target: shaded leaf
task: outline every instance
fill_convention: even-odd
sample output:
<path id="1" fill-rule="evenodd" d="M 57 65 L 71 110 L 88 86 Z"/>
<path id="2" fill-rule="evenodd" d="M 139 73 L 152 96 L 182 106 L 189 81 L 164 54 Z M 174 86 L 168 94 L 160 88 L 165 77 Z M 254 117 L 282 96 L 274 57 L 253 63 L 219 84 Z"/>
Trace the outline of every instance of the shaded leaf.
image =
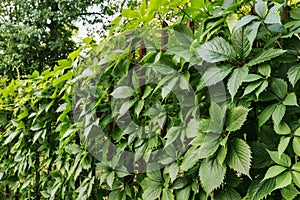
<path id="1" fill-rule="evenodd" d="M 215 159 L 205 159 L 201 164 L 199 172 L 200 180 L 204 190 L 208 193 L 212 192 L 215 189 L 219 187 L 222 183 L 225 177 L 226 170 L 226 166 L 221 164 Z"/>
<path id="2" fill-rule="evenodd" d="M 267 14 L 268 9 L 267 7 L 267 3 L 261 0 L 257 0 L 256 4 L 255 5 L 255 9 L 256 13 L 261 17 L 259 18 L 265 18 L 265 17 Z"/>
<path id="3" fill-rule="evenodd" d="M 253 21 L 253 20 L 258 19 L 258 17 L 253 15 L 247 15 L 243 17 L 238 21 L 238 22 L 235 27 L 235 29 L 239 29 Z"/>
<path id="4" fill-rule="evenodd" d="M 228 76 L 231 71 L 233 67 L 229 65 L 225 65 L 227 66 L 217 67 L 211 67 L 206 70 L 202 77 L 204 82 L 205 86 L 210 86 L 214 85 L 219 82 L 221 82 L 224 78 Z"/>
<path id="5" fill-rule="evenodd" d="M 278 104 L 280 105 L 277 105 L 272 115 L 272 117 L 274 124 L 278 125 L 281 121 L 285 114 L 286 108 L 286 106 L 282 104 Z"/>
<path id="6" fill-rule="evenodd" d="M 217 150 L 219 146 L 219 139 L 220 135 L 215 133 L 207 133 L 205 137 L 204 141 L 200 148 L 200 150 L 199 159 L 203 158 L 207 158 L 213 155 Z"/>
<path id="7" fill-rule="evenodd" d="M 266 179 L 268 180 L 261 181 L 261 179 L 256 179 L 252 181 L 249 187 L 247 196 L 249 197 L 249 200 L 255 200 L 262 199 L 269 195 L 274 190 L 275 186 L 275 178 L 270 178 L 272 179 Z"/>
<path id="8" fill-rule="evenodd" d="M 249 61 L 245 66 L 253 66 L 270 60 L 281 55 L 287 51 L 280 49 L 276 49 L 270 48 L 272 49 L 265 50 L 262 52 L 257 56 Z"/>
<path id="9" fill-rule="evenodd" d="M 268 64 L 262 64 L 258 66 L 258 72 L 263 75 L 263 76 L 268 77 L 271 75 L 271 66 Z"/>
<path id="10" fill-rule="evenodd" d="M 272 90 L 279 98 L 283 100 L 285 97 L 287 93 L 287 84 L 283 79 L 275 78 L 276 79 L 272 79 L 272 83 L 271 86 Z"/>
<path id="11" fill-rule="evenodd" d="M 289 186 L 285 187 L 280 190 L 283 197 L 285 199 L 293 200 L 299 193 L 299 192 L 295 187 L 295 186 L 291 184 L 292 185 L 287 185 Z"/>
<path id="12" fill-rule="evenodd" d="M 239 88 L 243 82 L 244 78 L 248 75 L 248 69 L 247 67 L 244 67 L 240 68 L 236 68 L 233 72 L 228 81 L 227 86 L 228 89 L 232 99 L 233 99 Z"/>
<path id="13" fill-rule="evenodd" d="M 241 196 L 240 195 L 236 190 L 231 187 L 228 187 L 228 186 L 219 192 L 218 193 L 214 199 L 217 200 L 242 200 Z"/>
<path id="14" fill-rule="evenodd" d="M 264 23 L 269 24 L 281 24 L 281 20 L 280 15 L 281 14 L 277 13 L 279 9 L 283 6 L 283 4 L 280 4 L 273 6 L 269 11 L 267 16 L 266 17 L 264 21 Z"/>
<path id="15" fill-rule="evenodd" d="M 127 98 L 131 96 L 132 96 L 133 92 L 133 89 L 127 86 L 123 86 L 119 87 L 115 89 L 114 90 L 111 94 L 114 98 Z"/>

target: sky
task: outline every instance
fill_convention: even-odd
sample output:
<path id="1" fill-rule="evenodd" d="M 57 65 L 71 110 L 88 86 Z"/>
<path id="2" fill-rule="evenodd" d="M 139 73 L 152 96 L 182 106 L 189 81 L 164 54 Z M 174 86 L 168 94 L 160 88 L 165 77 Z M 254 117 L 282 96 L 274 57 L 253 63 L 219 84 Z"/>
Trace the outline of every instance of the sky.
<path id="1" fill-rule="evenodd" d="M 76 43 L 80 43 L 82 40 L 83 39 L 89 36 L 94 36 L 94 40 L 99 41 L 101 38 L 100 34 L 95 31 L 98 30 L 103 30 L 103 24 L 104 24 L 108 25 L 112 20 L 120 14 L 120 12 L 118 12 L 113 15 L 114 16 L 108 16 L 107 14 L 106 18 L 103 19 L 103 23 L 92 24 L 88 25 L 84 25 L 84 23 L 83 21 L 79 21 L 75 22 L 75 24 L 78 28 L 79 30 L 77 34 L 73 37 L 73 39 Z M 115 3 L 120 5 L 123 1 L 124 0 L 111 0 L 109 1 L 104 1 L 104 4 Z M 88 8 L 88 12 L 99 12 L 99 6 L 90 6 L 92 7 Z M 128 0 L 127 1 L 124 7 L 127 7 Z M 108 34 L 108 30 L 107 29 L 106 34 Z"/>

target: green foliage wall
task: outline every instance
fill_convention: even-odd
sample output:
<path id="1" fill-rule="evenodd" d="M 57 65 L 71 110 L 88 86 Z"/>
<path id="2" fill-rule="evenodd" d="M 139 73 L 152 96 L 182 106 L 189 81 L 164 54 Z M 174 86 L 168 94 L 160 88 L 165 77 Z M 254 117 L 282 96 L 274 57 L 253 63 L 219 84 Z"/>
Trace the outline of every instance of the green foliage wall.
<path id="1" fill-rule="evenodd" d="M 41 73 L 36 72 L 22 80 L 1 79 L 0 86 L 0 184 L 1 198 L 10 199 L 151 199 L 253 199 L 298 199 L 300 187 L 300 142 L 299 103 L 300 41 L 299 4 L 282 4 L 259 1 L 255 3 L 243 1 L 231 4 L 226 1 L 207 2 L 203 1 L 191 1 L 177 2 L 182 8 L 167 6 L 167 1 L 157 1 L 153 0 L 132 11 L 123 13 L 124 19 L 136 16 L 127 13 L 141 13 L 151 6 L 153 19 L 137 21 L 127 30 L 128 24 L 123 24 L 118 30 L 126 31 L 139 27 L 141 23 L 159 25 L 164 21 L 169 23 L 168 31 L 154 32 L 154 42 L 146 39 L 153 34 L 148 30 L 138 33 L 144 36 L 144 41 L 128 40 L 128 33 L 109 39 L 98 45 L 91 43 L 91 39 L 86 39 L 84 46 L 69 55 L 68 59 L 59 61 L 59 65 Z M 143 131 L 132 129 L 132 123 L 116 124 L 128 112 L 133 122 L 153 130 L 151 135 L 143 135 Z M 166 167 L 153 166 L 155 170 L 146 164 L 152 162 L 147 153 L 162 148 L 166 153 L 155 163 Z M 121 158 L 124 151 L 139 152 L 134 170 L 125 167 L 133 160 Z M 193 90 L 195 101 L 183 101 L 176 96 L 177 88 L 184 92 Z M 217 85 L 223 85 L 225 96 L 218 100 L 208 93 Z M 179 21 L 170 24 L 170 19 L 156 18 L 160 12 L 170 13 L 171 9 Z M 189 142 L 182 155 L 173 155 L 184 141 Z M 100 148 L 90 151 L 91 136 Z M 161 34 L 170 37 L 166 47 L 160 40 Z M 165 112 L 154 113 L 153 105 L 160 105 Z M 182 112 L 180 107 L 184 102 L 188 112 Z M 189 28 L 184 24 L 193 20 L 194 26 Z M 95 153 L 102 156 L 100 161 L 91 155 Z M 140 87 L 140 76 L 147 85 Z M 111 144 L 118 146 L 117 150 L 112 149 Z M 99 129 L 103 130 L 103 135 L 97 134 Z M 155 77 L 157 84 L 150 83 Z M 160 124 L 163 118 L 167 124 Z M 200 116 L 194 113 L 199 109 Z"/>

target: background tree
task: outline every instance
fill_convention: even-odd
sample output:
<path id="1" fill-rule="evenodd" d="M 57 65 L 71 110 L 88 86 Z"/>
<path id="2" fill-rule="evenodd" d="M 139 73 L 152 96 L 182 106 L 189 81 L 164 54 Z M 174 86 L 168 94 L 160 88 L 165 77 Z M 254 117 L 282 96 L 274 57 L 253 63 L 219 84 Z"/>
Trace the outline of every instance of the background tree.
<path id="1" fill-rule="evenodd" d="M 54 65 L 56 61 L 65 57 L 76 47 L 72 37 L 78 28 L 74 24 L 74 20 L 83 20 L 86 24 L 103 23 L 103 19 L 108 19 L 117 12 L 124 6 L 128 4 L 129 0 L 115 1 L 91 0 L 84 1 L 80 0 L 69 1 L 59 0 L 3 0 L 0 4 L 0 75 L 5 75 L 11 77 L 30 73 L 35 70 L 41 71 Z M 97 7 L 98 12 L 89 12 L 91 6 Z M 104 32 L 99 31 L 102 35 Z"/>

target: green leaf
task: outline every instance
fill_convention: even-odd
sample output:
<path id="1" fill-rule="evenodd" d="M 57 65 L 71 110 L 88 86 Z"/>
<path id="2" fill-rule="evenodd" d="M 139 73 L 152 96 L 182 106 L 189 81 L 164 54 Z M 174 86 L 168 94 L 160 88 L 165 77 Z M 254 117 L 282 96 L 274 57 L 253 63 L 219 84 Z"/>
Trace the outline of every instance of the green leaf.
<path id="1" fill-rule="evenodd" d="M 294 137 L 292 144 L 294 153 L 299 156 L 300 156 L 300 137 Z"/>
<path id="2" fill-rule="evenodd" d="M 284 115 L 285 115 L 286 107 L 286 106 L 282 104 L 278 104 L 280 105 L 277 105 L 272 115 L 272 118 L 274 122 L 274 124 L 278 125 L 281 121 Z"/>
<path id="3" fill-rule="evenodd" d="M 188 186 L 182 189 L 178 190 L 177 190 L 175 194 L 176 194 L 176 199 L 186 199 L 190 197 L 191 188 L 192 187 Z"/>
<path id="4" fill-rule="evenodd" d="M 225 65 L 227 66 L 217 67 L 211 67 L 206 70 L 202 77 L 202 78 L 204 82 L 205 86 L 210 86 L 214 85 L 219 82 L 223 81 L 224 78 L 227 77 L 232 70 L 233 67 L 229 65 Z"/>
<path id="5" fill-rule="evenodd" d="M 143 100 L 147 97 L 149 96 L 153 89 L 148 85 L 147 85 L 144 91 L 144 93 L 142 97 L 142 101 Z"/>
<path id="6" fill-rule="evenodd" d="M 294 133 L 295 136 L 300 136 L 300 127 L 296 129 Z"/>
<path id="7" fill-rule="evenodd" d="M 168 173 L 169 173 L 171 180 L 172 183 L 177 177 L 179 171 L 179 167 L 177 163 L 173 162 L 175 163 L 173 163 L 165 168 Z"/>
<path id="8" fill-rule="evenodd" d="M 65 151 L 70 154 L 76 155 L 83 150 L 81 148 L 79 145 L 75 144 L 70 144 L 65 147 Z"/>
<path id="9" fill-rule="evenodd" d="M 200 150 L 199 159 L 206 158 L 207 158 L 213 155 L 217 150 L 219 146 L 219 139 L 220 135 L 216 133 L 207 133 L 205 137 L 204 141 L 200 148 Z"/>
<path id="10" fill-rule="evenodd" d="M 272 160 L 279 165 L 286 167 L 290 167 L 291 165 L 291 158 L 287 155 L 283 153 L 280 157 L 279 154 L 277 151 L 271 151 L 267 150 Z"/>
<path id="11" fill-rule="evenodd" d="M 288 73 L 287 71 L 288 78 L 290 82 L 293 86 L 294 88 L 296 84 L 300 78 L 300 64 L 297 65 L 293 66 L 289 68 Z"/>
<path id="12" fill-rule="evenodd" d="M 252 82 L 263 79 L 264 78 L 260 75 L 256 74 L 248 74 L 245 78 L 243 82 Z"/>
<path id="13" fill-rule="evenodd" d="M 228 117 L 226 121 L 226 126 L 227 126 L 226 130 L 229 131 L 235 131 L 240 129 L 243 125 L 246 120 L 246 118 L 248 114 L 249 110 L 247 108 L 240 106 L 239 107 L 235 107 L 228 113 Z"/>
<path id="14" fill-rule="evenodd" d="M 263 75 L 263 76 L 268 77 L 271 75 L 271 67 L 270 65 L 265 63 L 266 64 L 262 64 L 258 66 L 258 72 Z"/>
<path id="15" fill-rule="evenodd" d="M 292 171 L 291 173 L 292 175 L 292 179 L 295 185 L 296 184 L 300 189 L 300 172 L 296 171 Z"/>
<path id="16" fill-rule="evenodd" d="M 275 166 L 270 167 L 267 171 L 263 180 L 264 182 L 264 180 L 272 178 L 277 176 L 286 170 L 288 169 L 284 167 L 279 165 L 275 165 Z"/>
<path id="17" fill-rule="evenodd" d="M 286 82 L 284 80 L 277 78 L 273 79 L 272 78 L 272 82 L 271 86 L 272 90 L 279 98 L 283 100 L 285 97 L 287 93 L 287 87 L 288 87 Z"/>
<path id="18" fill-rule="evenodd" d="M 162 180 L 161 171 L 160 170 L 157 170 L 149 172 L 148 171 L 147 175 L 149 179 L 154 181 L 157 182 L 161 182 Z"/>
<path id="19" fill-rule="evenodd" d="M 213 199 L 218 200 L 242 200 L 241 196 L 240 195 L 236 190 L 231 187 L 227 186 L 227 187 L 217 193 L 216 197 Z"/>
<path id="20" fill-rule="evenodd" d="M 6 135 L 7 136 L 8 136 L 5 140 L 3 144 L 4 145 L 6 145 L 13 141 L 14 138 L 19 134 L 20 134 L 20 132 L 16 130 L 14 131 L 8 131 Z"/>
<path id="21" fill-rule="evenodd" d="M 264 23 L 269 24 L 281 24 L 281 21 L 280 14 L 277 13 L 279 9 L 283 6 L 283 4 L 279 4 L 274 6 L 269 10 L 267 17 L 266 15 L 266 17 L 264 21 Z"/>
<path id="22" fill-rule="evenodd" d="M 298 106 L 296 94 L 295 93 L 291 93 L 287 95 L 283 102 L 284 105 L 289 106 Z"/>
<path id="23" fill-rule="evenodd" d="M 292 177 L 291 172 L 284 172 L 284 173 L 278 176 L 277 176 L 276 180 L 276 184 L 275 189 L 278 189 L 283 188 L 291 184 L 292 182 Z"/>
<path id="24" fill-rule="evenodd" d="M 188 62 L 189 62 L 193 55 L 190 50 L 185 47 L 187 46 L 183 46 L 177 45 L 167 49 L 166 54 L 172 55 L 173 56 L 175 55 L 183 58 Z"/>
<path id="25" fill-rule="evenodd" d="M 265 18 L 265 17 L 267 14 L 268 9 L 267 7 L 267 3 L 262 1 L 263 0 L 257 0 L 256 4 L 255 5 L 255 9 L 256 13 L 261 17 L 259 18 Z"/>
<path id="26" fill-rule="evenodd" d="M 243 82 L 244 78 L 248 75 L 248 69 L 247 67 L 243 67 L 241 68 L 236 68 L 233 72 L 228 81 L 227 86 L 228 89 L 231 96 L 231 99 L 233 99 L 239 88 Z"/>
<path id="27" fill-rule="evenodd" d="M 213 102 L 212 102 L 210 107 L 209 112 L 211 118 L 208 132 L 209 131 L 216 133 L 221 133 L 223 129 L 224 122 L 224 118 L 226 113 L 226 106 L 219 106 L 217 103 Z"/>
<path id="28" fill-rule="evenodd" d="M 137 104 L 134 109 L 136 115 L 139 116 L 139 115 L 142 110 L 144 106 L 144 100 L 141 100 L 137 102 Z"/>
<path id="29" fill-rule="evenodd" d="M 264 168 L 271 166 L 274 162 L 271 160 L 269 155 L 265 148 L 267 147 L 262 143 L 257 142 L 253 142 L 249 144 L 251 147 L 253 160 L 252 161 L 252 165 L 251 167 L 255 169 L 259 169 Z"/>
<path id="30" fill-rule="evenodd" d="M 263 82 L 264 81 L 255 81 L 257 82 L 250 83 L 245 89 L 243 96 L 244 96 L 251 93 L 252 92 L 260 86 Z"/>
<path id="31" fill-rule="evenodd" d="M 291 134 L 291 130 L 286 122 L 281 121 L 278 125 L 274 124 L 274 129 L 277 134 L 282 135 L 287 135 Z"/>
<path id="32" fill-rule="evenodd" d="M 109 197 L 108 200 L 124 200 L 124 191 L 122 191 L 118 189 L 116 189 L 109 193 Z M 125 197 L 126 199 L 126 196 Z"/>
<path id="33" fill-rule="evenodd" d="M 197 48 L 196 49 L 197 52 L 200 57 L 201 58 L 206 61 L 209 62 L 214 63 L 226 60 L 235 60 L 237 55 L 234 49 L 233 48 L 227 41 L 220 37 L 217 37 L 205 43 Z"/>
<path id="34" fill-rule="evenodd" d="M 269 179 L 262 181 L 260 179 L 256 179 L 252 181 L 249 187 L 247 196 L 249 197 L 249 200 L 254 200 L 263 199 L 273 191 L 275 186 L 275 178 L 270 178 L 272 179 Z"/>
<path id="35" fill-rule="evenodd" d="M 250 148 L 248 144 L 244 141 L 236 138 L 230 142 L 228 148 L 227 158 L 227 162 L 230 168 L 237 171 L 250 177 L 249 170 L 250 172 L 251 161 L 251 157 L 252 159 Z"/>
<path id="36" fill-rule="evenodd" d="M 115 172 L 113 171 L 109 173 L 106 179 L 107 183 L 110 188 L 112 188 L 114 182 L 115 176 Z"/>
<path id="37" fill-rule="evenodd" d="M 227 154 L 227 145 L 221 146 L 223 145 L 220 145 L 217 155 L 217 159 L 219 162 L 219 163 L 223 164 L 226 158 Z"/>
<path id="38" fill-rule="evenodd" d="M 162 193 L 162 197 L 161 200 L 174 200 L 174 195 L 173 197 L 172 191 L 168 190 L 169 189 L 164 188 Z"/>
<path id="39" fill-rule="evenodd" d="M 199 120 L 198 120 L 194 118 L 192 119 L 191 119 L 187 125 L 186 130 L 186 134 L 187 138 L 195 138 L 198 134 L 199 136 Z"/>
<path id="40" fill-rule="evenodd" d="M 275 105 L 277 104 L 273 104 L 267 107 L 259 114 L 258 119 L 259 123 L 259 127 L 263 126 L 262 125 L 266 123 L 266 122 L 272 115 L 277 106 Z"/>
<path id="41" fill-rule="evenodd" d="M 236 13 L 229 13 L 231 14 L 227 15 L 226 20 L 226 22 L 230 31 L 230 33 L 233 33 L 235 27 L 238 22 L 239 17 L 238 16 Z"/>
<path id="42" fill-rule="evenodd" d="M 256 39 L 259 28 L 261 24 L 261 22 L 254 22 L 244 28 L 246 29 L 245 31 L 247 32 L 247 36 L 249 40 L 251 45 L 253 45 L 255 39 Z M 259 18 L 256 16 L 251 16 L 254 17 Z"/>
<path id="43" fill-rule="evenodd" d="M 293 164 L 291 169 L 296 171 L 300 172 L 300 162 L 296 162 L 298 163 Z"/>
<path id="44" fill-rule="evenodd" d="M 56 111 L 57 113 L 61 112 L 65 110 L 67 106 L 67 103 L 64 103 L 62 104 L 58 107 Z"/>
<path id="45" fill-rule="evenodd" d="M 221 164 L 215 159 L 205 159 L 201 164 L 199 172 L 200 180 L 204 190 L 208 193 L 212 192 L 215 189 L 219 187 L 222 183 L 225 177 L 226 170 L 226 166 Z"/>
<path id="46" fill-rule="evenodd" d="M 290 12 L 291 18 L 294 19 L 298 19 L 299 21 L 300 17 L 300 8 L 293 8 Z"/>
<path id="47" fill-rule="evenodd" d="M 258 100 L 260 94 L 268 87 L 268 81 L 266 80 L 264 80 L 260 86 L 258 88 L 255 93 Z"/>
<path id="48" fill-rule="evenodd" d="M 250 53 L 252 49 L 252 47 L 244 29 L 245 28 L 241 28 L 239 29 L 235 29 L 235 30 L 232 35 L 231 42 L 232 40 L 233 47 L 240 57 L 241 58 L 243 59 L 247 57 Z"/>
<path id="49" fill-rule="evenodd" d="M 165 137 L 167 138 L 167 140 L 165 146 L 167 146 L 173 143 L 177 138 L 181 132 L 181 131 L 180 127 L 173 127 L 171 128 L 167 131 L 167 133 Z"/>
<path id="50" fill-rule="evenodd" d="M 188 179 L 187 179 L 183 177 L 178 177 L 175 181 L 171 187 L 171 189 L 175 189 L 176 190 L 184 188 L 189 182 Z"/>
<path id="51" fill-rule="evenodd" d="M 181 76 L 180 77 L 179 82 L 179 86 L 181 90 L 185 90 L 189 91 L 190 87 L 188 79 L 186 79 L 183 75 Z"/>
<path id="52" fill-rule="evenodd" d="M 69 72 L 65 74 L 54 80 L 52 84 L 54 85 L 52 86 L 56 86 L 61 83 L 65 81 L 70 80 L 73 76 L 73 71 L 67 71 Z"/>
<path id="53" fill-rule="evenodd" d="M 132 96 L 134 91 L 133 90 L 133 89 L 127 86 L 123 86 L 119 87 L 115 89 L 114 90 L 111 94 L 114 98 L 127 98 Z"/>
<path id="54" fill-rule="evenodd" d="M 23 112 L 18 115 L 17 118 L 18 120 L 22 120 L 23 119 L 29 115 L 28 113 L 28 109 L 25 107 L 23 107 L 22 110 Z"/>
<path id="55" fill-rule="evenodd" d="M 258 19 L 258 17 L 253 15 L 248 15 L 243 17 L 238 21 L 238 22 L 235 27 L 236 30 L 239 29 L 253 21 L 253 20 Z"/>
<path id="56" fill-rule="evenodd" d="M 22 185 L 22 187 L 20 189 L 21 191 L 27 188 L 29 184 L 33 181 L 33 175 L 29 175 L 31 176 L 28 176 Z"/>
<path id="57" fill-rule="evenodd" d="M 278 152 L 280 158 L 281 156 L 286 149 L 290 141 L 291 137 L 289 137 L 283 136 L 282 138 L 281 136 L 280 142 L 278 146 Z"/>
<path id="58" fill-rule="evenodd" d="M 299 193 L 299 192 L 295 187 L 294 185 L 288 185 L 288 186 L 283 188 L 280 190 L 283 198 L 286 199 L 293 200 Z"/>
<path id="59" fill-rule="evenodd" d="M 125 101 L 121 106 L 119 110 L 119 117 L 120 117 L 126 114 L 130 108 L 134 105 L 135 101 L 135 100 L 133 101 Z"/>
<path id="60" fill-rule="evenodd" d="M 195 148 L 197 147 L 194 146 L 190 147 L 188 151 L 184 154 L 182 163 L 181 164 L 180 169 L 183 171 L 187 171 L 195 165 L 200 160 L 199 157 L 200 152 L 200 148 Z"/>
<path id="61" fill-rule="evenodd" d="M 179 78 L 180 77 L 175 77 L 173 78 L 169 81 L 167 85 L 162 88 L 162 92 L 161 94 L 163 99 L 172 91 L 175 86 L 175 85 L 177 82 Z"/>
<path id="62" fill-rule="evenodd" d="M 280 49 L 269 48 L 271 49 L 265 50 L 262 52 L 257 56 L 249 61 L 245 66 L 249 67 L 252 66 L 265 62 L 281 55 L 287 51 Z"/>
<path id="63" fill-rule="evenodd" d="M 143 189 L 143 199 L 152 200 L 156 200 L 160 195 L 162 191 L 162 183 L 150 180 L 147 178 L 146 178 L 142 181 L 141 185 Z"/>
<path id="64" fill-rule="evenodd" d="M 191 7 L 194 8 L 199 9 L 205 7 L 205 5 L 206 5 L 204 0 L 191 0 Z"/>

